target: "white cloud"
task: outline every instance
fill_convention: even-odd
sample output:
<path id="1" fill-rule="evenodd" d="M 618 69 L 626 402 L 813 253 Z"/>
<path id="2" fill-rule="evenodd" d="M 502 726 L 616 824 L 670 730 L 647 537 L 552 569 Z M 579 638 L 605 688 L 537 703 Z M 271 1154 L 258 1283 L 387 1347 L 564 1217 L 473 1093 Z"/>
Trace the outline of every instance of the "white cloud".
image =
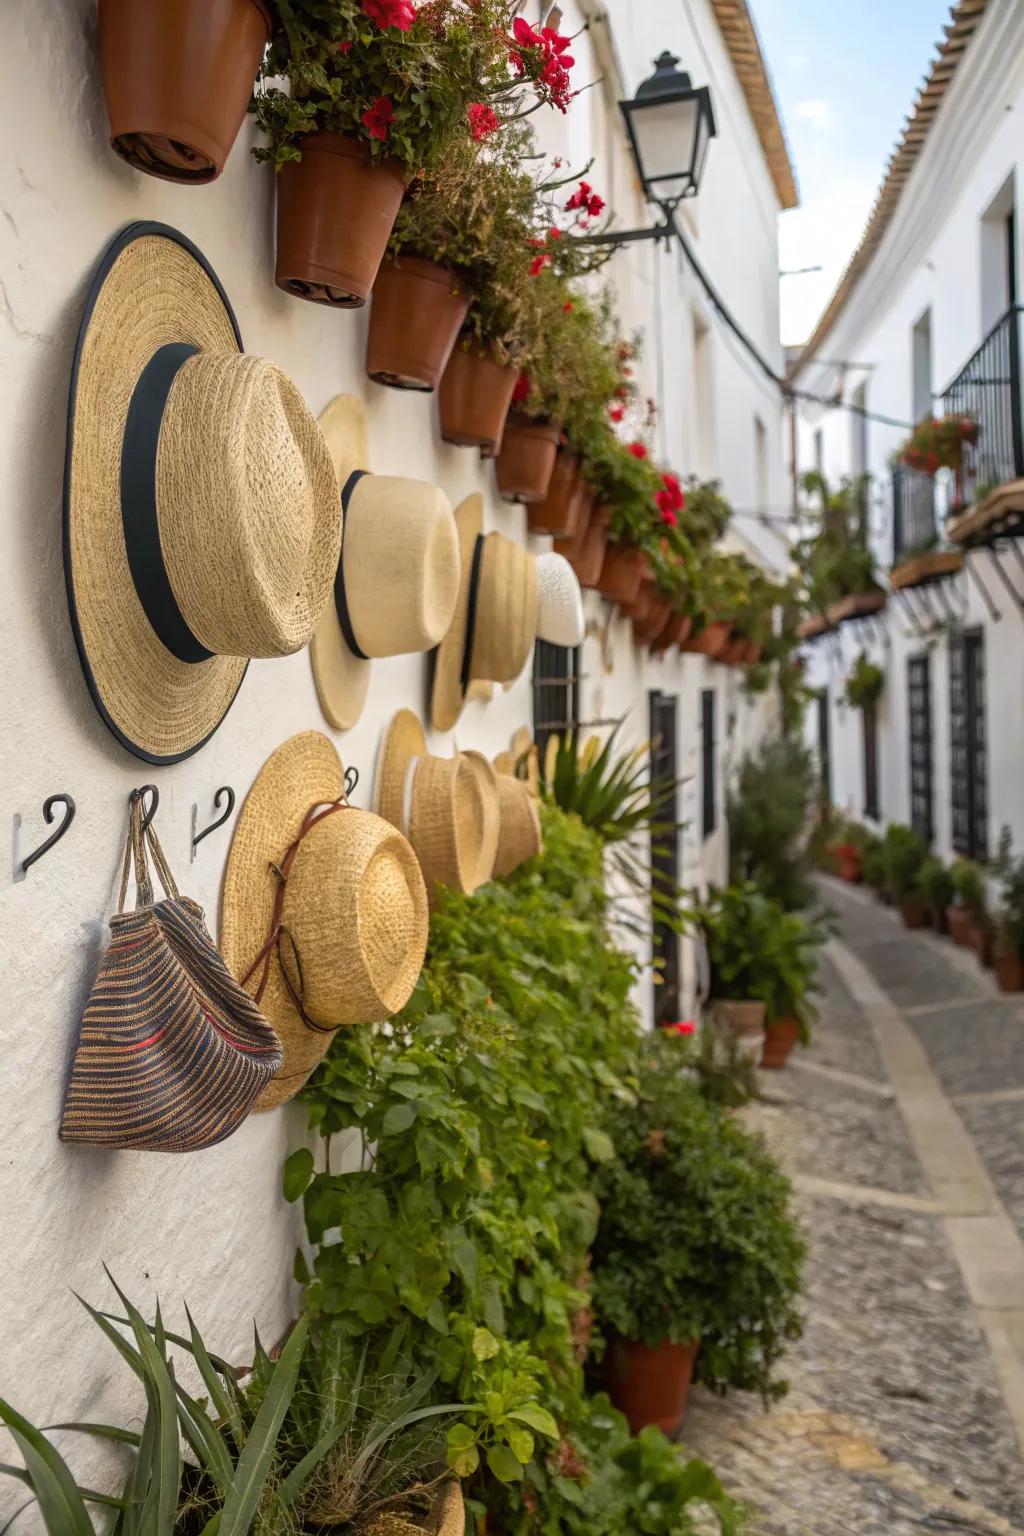
<path id="1" fill-rule="evenodd" d="M 828 101 L 821 99 L 806 99 L 795 104 L 793 111 L 795 117 L 824 128 L 831 125 L 833 118 L 832 107 Z"/>

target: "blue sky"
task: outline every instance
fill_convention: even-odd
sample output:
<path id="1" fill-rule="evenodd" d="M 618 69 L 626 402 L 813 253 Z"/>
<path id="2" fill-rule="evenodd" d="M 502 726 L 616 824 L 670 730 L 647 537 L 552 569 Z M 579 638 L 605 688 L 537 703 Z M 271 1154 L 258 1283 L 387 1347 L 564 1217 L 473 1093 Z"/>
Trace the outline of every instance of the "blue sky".
<path id="1" fill-rule="evenodd" d="M 803 341 L 833 289 L 862 232 L 886 162 L 932 58 L 951 6 L 947 0 L 750 0 L 780 105 L 800 188 L 801 208 L 782 217 L 780 228 L 782 269 L 822 263 L 823 273 L 783 279 L 782 338 L 788 343 Z"/>

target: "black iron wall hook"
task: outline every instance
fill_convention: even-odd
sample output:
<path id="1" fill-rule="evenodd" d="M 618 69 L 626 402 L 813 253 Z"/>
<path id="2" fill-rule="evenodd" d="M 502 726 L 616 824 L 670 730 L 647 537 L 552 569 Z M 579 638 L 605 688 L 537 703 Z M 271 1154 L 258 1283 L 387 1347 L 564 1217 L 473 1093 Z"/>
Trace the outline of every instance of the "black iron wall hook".
<path id="1" fill-rule="evenodd" d="M 30 867 L 44 856 L 67 832 L 76 814 L 76 805 L 72 796 L 65 793 L 58 793 L 48 797 L 44 802 L 43 811 L 45 820 L 49 825 L 54 819 L 54 807 L 59 804 L 63 806 L 65 813 L 62 822 L 52 834 L 34 851 L 23 859 L 20 866 L 22 874 L 26 874 Z"/>
<path id="2" fill-rule="evenodd" d="M 134 805 L 138 801 L 143 800 L 147 794 L 152 796 L 148 806 L 144 806 L 144 814 L 140 830 L 143 834 L 148 829 L 154 818 L 159 806 L 160 795 L 157 786 L 153 784 L 146 784 L 130 792 L 129 801 L 130 805 Z"/>
<path id="3" fill-rule="evenodd" d="M 195 826 L 197 807 L 193 805 L 193 824 L 192 853 L 194 857 L 195 850 L 200 842 L 225 824 L 232 815 L 236 801 L 235 793 L 232 787 L 225 785 L 217 789 L 214 796 L 214 805 L 219 808 L 225 796 L 227 801 L 226 807 L 220 816 L 218 817 L 199 833 L 195 833 Z"/>

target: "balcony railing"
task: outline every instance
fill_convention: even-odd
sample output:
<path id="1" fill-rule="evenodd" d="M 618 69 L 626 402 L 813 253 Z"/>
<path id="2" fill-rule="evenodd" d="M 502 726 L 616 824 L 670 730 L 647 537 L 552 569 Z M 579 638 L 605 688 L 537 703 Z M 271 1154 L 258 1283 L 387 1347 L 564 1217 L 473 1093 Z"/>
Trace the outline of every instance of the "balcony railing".
<path id="1" fill-rule="evenodd" d="M 955 379 L 949 384 L 941 397 L 942 415 L 967 414 L 979 423 L 979 433 L 976 445 L 965 444 L 960 493 L 966 504 L 977 500 L 993 488 L 1024 477 L 1024 419 L 1022 415 L 1021 344 L 1022 306 L 1014 306 L 1002 317 Z"/>
<path id="2" fill-rule="evenodd" d="M 939 535 L 937 518 L 936 485 L 933 477 L 897 464 L 893 466 L 891 481 L 892 504 L 893 566 L 909 555 L 933 547 L 938 541 Z"/>

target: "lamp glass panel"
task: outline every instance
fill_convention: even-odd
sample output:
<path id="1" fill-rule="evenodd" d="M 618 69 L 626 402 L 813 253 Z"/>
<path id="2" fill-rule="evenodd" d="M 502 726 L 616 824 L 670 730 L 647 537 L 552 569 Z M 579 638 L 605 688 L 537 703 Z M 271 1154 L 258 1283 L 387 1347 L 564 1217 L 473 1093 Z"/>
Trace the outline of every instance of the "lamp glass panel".
<path id="1" fill-rule="evenodd" d="M 691 184 L 691 167 L 700 117 L 697 100 L 692 97 L 684 100 L 667 100 L 633 108 L 632 119 L 643 181 L 650 186 L 651 195 L 660 201 L 670 202 L 686 194 Z"/>

